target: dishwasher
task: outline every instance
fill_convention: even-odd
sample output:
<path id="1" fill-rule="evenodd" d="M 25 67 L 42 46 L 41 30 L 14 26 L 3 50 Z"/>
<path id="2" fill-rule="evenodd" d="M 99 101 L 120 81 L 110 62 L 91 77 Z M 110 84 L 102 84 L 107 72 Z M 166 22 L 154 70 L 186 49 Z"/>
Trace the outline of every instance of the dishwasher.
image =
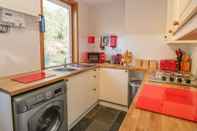
<path id="1" fill-rule="evenodd" d="M 130 106 L 139 88 L 144 78 L 144 74 L 143 72 L 135 71 L 131 71 L 133 72 L 129 72 L 129 81 L 128 86 L 129 84 L 128 89 L 129 87 L 128 92 L 128 106 Z"/>

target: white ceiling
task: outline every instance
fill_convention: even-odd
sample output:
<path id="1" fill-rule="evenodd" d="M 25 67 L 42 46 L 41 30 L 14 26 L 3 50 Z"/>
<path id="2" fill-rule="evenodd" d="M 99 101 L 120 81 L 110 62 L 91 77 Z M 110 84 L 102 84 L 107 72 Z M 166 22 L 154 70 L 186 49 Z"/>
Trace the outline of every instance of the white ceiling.
<path id="1" fill-rule="evenodd" d="M 87 3 L 88 4 L 92 5 L 99 4 L 108 3 L 116 0 L 81 0 Z"/>

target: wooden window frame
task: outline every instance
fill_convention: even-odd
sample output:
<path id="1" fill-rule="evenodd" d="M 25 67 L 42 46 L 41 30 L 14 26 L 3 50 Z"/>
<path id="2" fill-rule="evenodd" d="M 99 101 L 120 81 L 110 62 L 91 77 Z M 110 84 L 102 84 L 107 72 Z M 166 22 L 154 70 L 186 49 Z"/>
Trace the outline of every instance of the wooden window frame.
<path id="1" fill-rule="evenodd" d="M 58 0 L 65 3 L 71 6 L 71 22 L 72 30 L 71 28 L 72 34 L 72 40 L 71 38 L 72 42 L 72 63 L 79 63 L 79 50 L 78 46 L 79 48 L 78 41 L 78 3 L 74 0 Z M 44 70 L 45 68 L 45 57 L 44 42 L 45 42 L 44 40 L 45 36 L 44 38 L 44 32 L 40 32 L 40 60 L 41 70 Z M 41 15 L 45 14 L 43 12 L 43 0 L 40 0 L 41 4 L 40 3 L 41 7 L 41 11 L 40 15 Z"/>

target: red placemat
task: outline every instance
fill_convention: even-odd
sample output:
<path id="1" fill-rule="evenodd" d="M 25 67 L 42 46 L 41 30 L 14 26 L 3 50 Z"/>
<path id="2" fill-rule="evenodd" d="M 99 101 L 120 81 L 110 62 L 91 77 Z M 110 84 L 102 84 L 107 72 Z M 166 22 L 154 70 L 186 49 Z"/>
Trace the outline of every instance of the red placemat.
<path id="1" fill-rule="evenodd" d="M 136 103 L 136 107 L 142 109 L 167 115 L 183 119 L 197 122 L 197 92 L 195 92 L 185 89 L 178 89 L 162 86 L 150 84 L 145 84 L 144 87 L 140 93 L 138 99 Z"/>
<path id="2" fill-rule="evenodd" d="M 40 80 L 53 76 L 55 76 L 53 74 L 49 74 L 43 71 L 39 72 L 37 72 L 33 73 L 20 76 L 12 78 L 10 79 L 21 83 L 23 83 L 25 84 Z"/>

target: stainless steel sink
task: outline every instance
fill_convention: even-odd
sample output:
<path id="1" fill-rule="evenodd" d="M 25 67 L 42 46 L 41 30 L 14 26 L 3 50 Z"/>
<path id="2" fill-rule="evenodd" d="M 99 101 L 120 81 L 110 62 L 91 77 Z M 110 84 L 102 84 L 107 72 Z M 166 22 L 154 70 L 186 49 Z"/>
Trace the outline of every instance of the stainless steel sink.
<path id="1" fill-rule="evenodd" d="M 66 66 L 66 67 L 70 67 L 79 68 L 86 68 L 91 67 L 96 65 L 94 64 L 69 64 L 67 65 Z"/>
<path id="2" fill-rule="evenodd" d="M 70 68 L 60 67 L 62 68 L 58 68 L 54 69 L 55 71 L 64 72 L 69 72 L 77 70 L 78 69 Z"/>
<path id="3" fill-rule="evenodd" d="M 68 64 L 64 66 L 63 66 L 53 69 L 54 71 L 63 72 L 70 72 L 75 71 L 81 69 L 91 67 L 96 65 L 92 64 Z"/>

